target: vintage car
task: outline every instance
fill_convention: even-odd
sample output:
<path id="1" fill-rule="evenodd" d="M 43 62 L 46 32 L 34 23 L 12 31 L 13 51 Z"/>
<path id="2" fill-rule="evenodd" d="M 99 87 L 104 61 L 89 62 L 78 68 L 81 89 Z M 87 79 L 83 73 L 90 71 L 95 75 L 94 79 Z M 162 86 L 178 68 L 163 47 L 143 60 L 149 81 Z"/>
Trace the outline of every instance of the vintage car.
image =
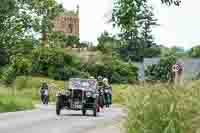
<path id="1" fill-rule="evenodd" d="M 82 115 L 86 115 L 87 110 L 92 110 L 93 112 L 93 116 L 97 116 L 98 110 L 99 112 L 98 101 L 98 96 L 97 85 L 97 81 L 94 79 L 88 79 L 72 78 L 74 79 L 70 79 L 68 85 L 66 83 L 65 87 L 65 91 L 57 94 L 56 109 L 56 114 L 59 115 L 62 109 L 74 110 L 78 111 L 82 111 Z"/>

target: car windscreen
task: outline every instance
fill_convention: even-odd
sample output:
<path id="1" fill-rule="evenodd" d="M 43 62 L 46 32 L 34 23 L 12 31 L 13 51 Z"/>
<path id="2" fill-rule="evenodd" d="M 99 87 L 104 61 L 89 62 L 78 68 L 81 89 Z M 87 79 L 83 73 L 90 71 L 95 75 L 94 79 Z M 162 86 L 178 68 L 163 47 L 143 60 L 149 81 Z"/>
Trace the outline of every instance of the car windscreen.
<path id="1" fill-rule="evenodd" d="M 97 85 L 96 80 L 90 79 L 73 79 L 71 80 L 70 81 L 70 88 L 73 89 L 78 89 L 91 90 L 95 90 L 96 88 L 96 83 Z"/>

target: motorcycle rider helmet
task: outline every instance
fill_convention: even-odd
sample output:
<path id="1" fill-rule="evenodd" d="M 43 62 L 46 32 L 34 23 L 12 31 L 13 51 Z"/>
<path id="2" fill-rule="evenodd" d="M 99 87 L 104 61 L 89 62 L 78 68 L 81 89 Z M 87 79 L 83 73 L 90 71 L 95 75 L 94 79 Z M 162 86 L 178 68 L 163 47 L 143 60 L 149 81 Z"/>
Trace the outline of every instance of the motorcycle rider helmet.
<path id="1" fill-rule="evenodd" d="M 90 78 L 91 79 L 95 79 L 92 75 Z"/>
<path id="2" fill-rule="evenodd" d="M 103 77 L 102 76 L 98 76 L 98 80 L 103 80 Z"/>
<path id="3" fill-rule="evenodd" d="M 103 82 L 107 82 L 106 83 L 109 81 L 107 80 L 109 79 L 105 78 L 104 77 Z"/>

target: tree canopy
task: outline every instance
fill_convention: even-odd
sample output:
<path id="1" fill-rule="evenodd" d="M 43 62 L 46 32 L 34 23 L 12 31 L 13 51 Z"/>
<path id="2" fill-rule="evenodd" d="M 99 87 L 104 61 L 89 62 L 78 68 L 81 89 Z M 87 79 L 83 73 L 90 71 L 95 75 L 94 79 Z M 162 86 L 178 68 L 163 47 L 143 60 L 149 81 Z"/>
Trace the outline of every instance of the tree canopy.
<path id="1" fill-rule="evenodd" d="M 173 5 L 179 6 L 181 4 L 181 0 L 161 0 L 161 2 L 165 4 L 170 5 L 175 4 Z"/>
<path id="2" fill-rule="evenodd" d="M 119 36 L 125 40 L 127 44 L 121 49 L 119 50 L 121 55 L 127 60 L 142 61 L 143 57 L 146 56 L 144 51 L 146 48 L 150 48 L 154 46 L 155 45 L 154 40 L 152 34 L 152 27 L 157 25 L 157 18 L 156 20 L 153 13 L 153 9 L 147 2 L 147 0 L 115 0 L 114 3 L 113 14 L 113 18 L 114 26 L 115 26 L 119 27 L 121 31 L 121 35 Z"/>

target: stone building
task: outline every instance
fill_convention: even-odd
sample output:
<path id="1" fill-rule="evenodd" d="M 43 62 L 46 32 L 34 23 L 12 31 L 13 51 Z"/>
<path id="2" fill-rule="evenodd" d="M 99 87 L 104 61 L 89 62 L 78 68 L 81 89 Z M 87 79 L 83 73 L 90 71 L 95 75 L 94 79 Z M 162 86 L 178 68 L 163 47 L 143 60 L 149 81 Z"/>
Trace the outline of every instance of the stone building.
<path id="1" fill-rule="evenodd" d="M 67 11 L 67 10 L 62 14 L 55 18 L 54 23 L 54 31 L 58 32 L 62 32 L 65 33 L 66 36 L 78 36 L 79 38 L 79 20 L 80 22 L 79 15 L 79 6 L 77 6 L 77 11 Z"/>

